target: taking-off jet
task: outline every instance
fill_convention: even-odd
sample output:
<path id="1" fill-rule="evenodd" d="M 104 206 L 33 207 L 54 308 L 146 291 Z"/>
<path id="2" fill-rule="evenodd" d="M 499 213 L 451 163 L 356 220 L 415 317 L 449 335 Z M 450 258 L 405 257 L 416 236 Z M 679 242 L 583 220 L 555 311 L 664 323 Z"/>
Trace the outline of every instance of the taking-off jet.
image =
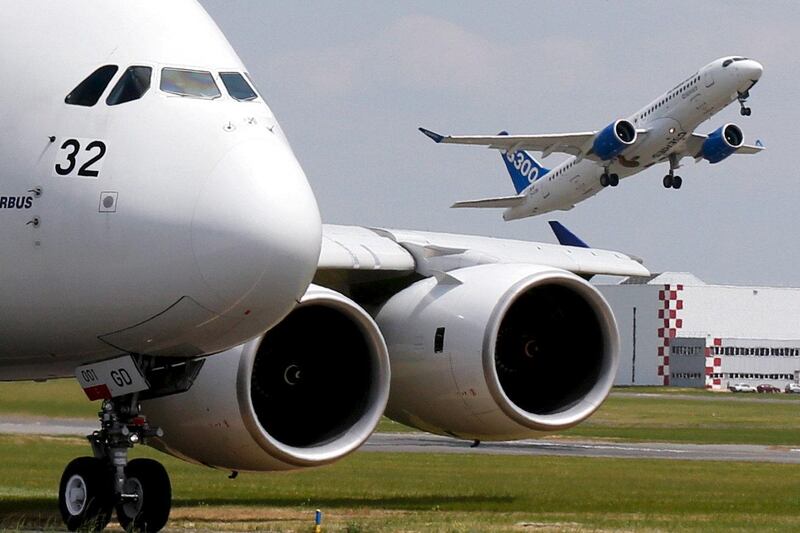
<path id="1" fill-rule="evenodd" d="M 222 32 L 195 0 L 28 0 L 16 2 L 0 16 L 0 125 L 0 381 L 43 380 L 73 376 L 99 408 L 98 430 L 87 436 L 92 451 L 65 466 L 58 489 L 59 510 L 68 529 L 100 530 L 115 514 L 125 530 L 158 531 L 168 522 L 172 488 L 165 468 L 152 458 L 127 459 L 133 446 L 145 443 L 185 461 L 230 472 L 302 469 L 331 463 L 360 448 L 384 415 L 425 431 L 467 440 L 511 440 L 569 428 L 590 416 L 606 398 L 615 377 L 619 347 L 617 324 L 607 301 L 587 279 L 594 275 L 648 275 L 646 267 L 622 253 L 591 249 L 559 229 L 564 246 L 415 231 L 322 225 L 314 194 L 277 120 Z"/>
<path id="2" fill-rule="evenodd" d="M 534 216 L 556 210 L 568 210 L 607 187 L 616 187 L 622 178 L 628 177 L 662 161 L 668 163 L 670 169 L 663 179 L 663 187 L 680 189 L 683 179 L 674 173 L 686 157 L 718 163 L 734 153 L 753 154 L 764 149 L 759 141 L 754 145 L 745 144 L 742 131 L 736 124 L 728 123 L 707 135 L 694 132 L 697 127 L 733 102 L 739 101 L 742 116 L 749 116 L 752 110 L 744 105 L 751 89 L 760 78 L 763 68 L 756 60 L 731 55 L 711 62 L 629 117 L 616 120 L 601 130 L 572 133 L 536 135 L 509 135 L 505 132 L 492 136 L 445 136 L 423 128 L 418 129 L 437 143 L 479 145 L 502 151 L 517 194 L 510 196 L 458 202 L 451 207 L 504 208 L 503 219 L 511 220 Z M 554 168 L 545 168 L 525 150 L 541 152 L 543 157 L 556 153 L 565 153 L 571 156 Z"/>

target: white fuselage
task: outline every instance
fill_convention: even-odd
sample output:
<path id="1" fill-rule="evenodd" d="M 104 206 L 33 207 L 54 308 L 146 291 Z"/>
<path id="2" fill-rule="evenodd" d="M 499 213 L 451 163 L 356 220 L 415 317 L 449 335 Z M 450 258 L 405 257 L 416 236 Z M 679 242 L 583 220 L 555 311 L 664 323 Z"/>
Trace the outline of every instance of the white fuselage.
<path id="1" fill-rule="evenodd" d="M 710 63 L 669 91 L 663 94 L 628 118 L 637 130 L 646 130 L 646 135 L 622 155 L 605 164 L 584 158 L 570 157 L 534 182 L 522 194 L 528 196 L 524 204 L 506 210 L 503 216 L 506 221 L 558 210 L 569 210 L 577 203 L 598 193 L 604 188 L 600 182 L 600 176 L 605 172 L 618 174 L 621 179 L 635 174 L 657 163 L 669 160 L 671 154 L 681 152 L 684 140 L 701 124 L 733 102 L 753 85 L 752 73 L 756 70 L 760 76 L 760 65 L 751 60 L 736 61 L 723 66 L 727 58 L 721 58 Z"/>
<path id="2" fill-rule="evenodd" d="M 0 315 L 0 380 L 44 378 L 71 375 L 76 365 L 129 352 L 184 358 L 221 351 L 262 333 L 286 315 L 304 293 L 314 273 L 320 249 L 321 227 L 316 202 L 305 176 L 270 109 L 260 97 L 250 101 L 235 100 L 220 79 L 220 72 L 246 73 L 241 62 L 214 23 L 193 0 L 127 2 L 31 0 L 5 12 L 0 20 L 3 78 L 0 84 Z M 164 66 L 210 72 L 221 94 L 212 99 L 177 96 L 159 89 Z M 105 100 L 129 65 L 152 68 L 151 88 L 139 99 L 110 107 Z M 94 106 L 68 105 L 64 99 L 85 77 L 106 64 L 120 67 Z"/>

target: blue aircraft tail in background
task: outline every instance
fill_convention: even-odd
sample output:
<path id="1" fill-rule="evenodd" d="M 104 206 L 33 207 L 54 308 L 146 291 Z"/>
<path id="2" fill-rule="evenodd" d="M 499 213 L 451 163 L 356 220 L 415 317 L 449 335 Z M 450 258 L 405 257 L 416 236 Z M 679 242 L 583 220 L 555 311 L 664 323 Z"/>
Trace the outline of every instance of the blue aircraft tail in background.
<path id="1" fill-rule="evenodd" d="M 502 152 L 501 155 L 511 177 L 517 194 L 519 194 L 537 180 L 548 173 L 550 169 L 544 167 L 535 159 L 522 149 L 512 154 L 508 152 Z M 508 135 L 508 132 L 502 131 L 498 135 Z"/>
<path id="2" fill-rule="evenodd" d="M 558 221 L 549 221 L 548 223 L 556 237 L 561 245 L 585 248 L 589 248 L 588 244 L 587 244 Z"/>

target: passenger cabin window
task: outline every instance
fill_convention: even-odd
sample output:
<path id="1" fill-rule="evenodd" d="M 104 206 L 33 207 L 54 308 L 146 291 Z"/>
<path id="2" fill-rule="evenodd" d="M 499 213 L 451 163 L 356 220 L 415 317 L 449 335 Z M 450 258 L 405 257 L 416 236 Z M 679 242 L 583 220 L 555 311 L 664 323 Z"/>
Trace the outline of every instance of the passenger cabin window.
<path id="1" fill-rule="evenodd" d="M 163 68 L 161 74 L 160 89 L 164 92 L 181 96 L 188 97 L 206 99 L 214 99 L 220 97 L 221 94 L 210 72 L 178 69 L 170 68 Z"/>
<path id="2" fill-rule="evenodd" d="M 140 99 L 149 90 L 151 83 L 152 68 L 145 66 L 130 66 L 124 73 L 114 87 L 105 102 L 110 106 L 118 105 Z"/>
<path id="3" fill-rule="evenodd" d="M 100 98 L 119 68 L 115 65 L 107 65 L 99 68 L 92 73 L 70 92 L 65 99 L 66 104 L 89 107 L 94 106 Z"/>
<path id="4" fill-rule="evenodd" d="M 250 101 L 256 99 L 257 95 L 253 89 L 241 74 L 234 72 L 221 72 L 219 75 L 228 92 L 233 99 L 240 101 Z"/>

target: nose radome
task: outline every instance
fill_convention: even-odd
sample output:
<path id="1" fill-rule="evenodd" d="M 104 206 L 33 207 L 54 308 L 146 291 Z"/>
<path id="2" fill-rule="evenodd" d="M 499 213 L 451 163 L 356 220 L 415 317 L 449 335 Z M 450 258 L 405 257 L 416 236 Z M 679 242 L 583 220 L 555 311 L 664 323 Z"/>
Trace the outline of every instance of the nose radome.
<path id="1" fill-rule="evenodd" d="M 757 61 L 747 59 L 749 60 L 741 61 L 736 67 L 743 73 L 745 78 L 753 81 L 757 81 L 761 76 L 763 72 L 763 66 Z"/>
<path id="2" fill-rule="evenodd" d="M 305 175 L 288 146 L 278 139 L 270 136 L 267 140 L 251 141 L 235 146 L 217 164 L 203 186 L 197 202 L 192 222 L 192 245 L 197 266 L 206 285 L 205 290 L 198 298 L 201 304 L 216 312 L 232 317 L 246 318 L 263 331 L 285 316 L 305 291 L 315 273 L 321 245 L 321 222 L 317 204 Z"/>

